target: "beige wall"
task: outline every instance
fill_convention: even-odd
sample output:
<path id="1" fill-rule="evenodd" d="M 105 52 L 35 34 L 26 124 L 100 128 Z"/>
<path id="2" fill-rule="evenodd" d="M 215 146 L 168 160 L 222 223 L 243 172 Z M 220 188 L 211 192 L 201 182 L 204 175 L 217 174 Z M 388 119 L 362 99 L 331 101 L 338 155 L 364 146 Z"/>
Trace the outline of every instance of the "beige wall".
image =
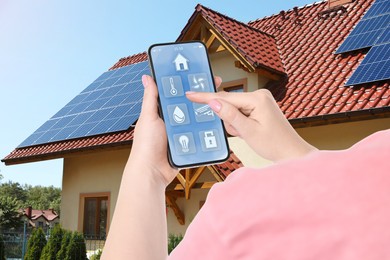
<path id="1" fill-rule="evenodd" d="M 109 209 L 110 213 L 109 221 L 111 220 L 118 194 L 123 170 L 129 154 L 129 150 L 123 150 L 109 151 L 77 156 L 64 159 L 64 164 L 62 190 L 61 217 L 61 223 L 64 228 L 72 230 L 82 230 L 82 227 L 79 227 L 79 217 L 80 195 L 86 193 L 110 193 L 110 205 Z"/>
<path id="2" fill-rule="evenodd" d="M 255 73 L 250 73 L 246 72 L 242 69 L 236 68 L 234 64 L 236 60 L 231 54 L 226 51 L 218 53 L 212 54 L 210 55 L 211 65 L 213 70 L 213 74 L 222 78 L 223 82 L 235 81 L 241 79 L 247 79 L 248 92 L 256 90 L 260 88 L 263 88 L 268 81 L 268 79 Z"/>
<path id="3" fill-rule="evenodd" d="M 346 123 L 328 125 L 296 129 L 297 131 L 303 138 L 316 147 L 320 149 L 328 149 L 332 150 L 337 149 L 344 149 L 349 147 L 360 140 L 373 133 L 377 131 L 386 129 L 390 129 L 390 118 L 384 118 L 380 119 L 377 119 Z"/>

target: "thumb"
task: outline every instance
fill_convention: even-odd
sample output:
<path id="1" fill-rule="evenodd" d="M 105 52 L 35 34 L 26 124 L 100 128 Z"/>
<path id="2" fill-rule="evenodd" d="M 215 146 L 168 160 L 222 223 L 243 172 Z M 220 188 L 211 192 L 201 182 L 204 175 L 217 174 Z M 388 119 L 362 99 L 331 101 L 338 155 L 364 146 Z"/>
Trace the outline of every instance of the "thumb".
<path id="1" fill-rule="evenodd" d="M 221 99 L 211 99 L 208 103 L 212 110 L 223 120 L 225 124 L 229 125 L 229 127 L 233 128 L 237 135 L 245 139 L 246 135 L 250 134 L 251 129 L 253 130 L 255 126 L 255 122 L 242 113 L 239 109 L 231 104 Z"/>
<path id="2" fill-rule="evenodd" d="M 157 88 L 155 83 L 153 79 L 148 75 L 143 75 L 142 78 L 142 82 L 144 86 L 144 92 L 142 106 L 140 117 L 140 118 L 149 117 L 151 116 L 158 117 L 158 100 L 157 102 L 158 97 Z"/>

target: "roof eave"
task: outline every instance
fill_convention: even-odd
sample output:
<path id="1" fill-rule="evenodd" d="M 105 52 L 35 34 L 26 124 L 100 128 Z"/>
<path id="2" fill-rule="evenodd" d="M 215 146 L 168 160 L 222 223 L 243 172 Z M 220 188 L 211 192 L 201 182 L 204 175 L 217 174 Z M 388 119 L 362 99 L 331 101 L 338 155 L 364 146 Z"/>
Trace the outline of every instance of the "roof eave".
<path id="1" fill-rule="evenodd" d="M 345 112 L 314 116 L 299 118 L 289 119 L 290 124 L 295 128 L 303 128 L 308 127 L 325 125 L 341 123 L 354 122 L 359 121 L 376 119 L 383 118 L 390 118 L 390 106 L 385 107 L 373 108 L 353 111 L 349 111 Z"/>
<path id="2" fill-rule="evenodd" d="M 56 159 L 60 159 L 80 154 L 92 153 L 98 151 L 107 150 L 111 150 L 126 149 L 131 148 L 132 140 L 127 140 L 129 141 L 124 141 L 113 143 L 104 144 L 92 146 L 88 146 L 84 147 L 58 151 L 54 152 L 50 152 L 25 156 L 13 157 L 9 157 L 12 153 L 18 150 L 18 148 L 13 151 L 10 155 L 1 160 L 7 166 L 20 164 L 36 162 Z"/>

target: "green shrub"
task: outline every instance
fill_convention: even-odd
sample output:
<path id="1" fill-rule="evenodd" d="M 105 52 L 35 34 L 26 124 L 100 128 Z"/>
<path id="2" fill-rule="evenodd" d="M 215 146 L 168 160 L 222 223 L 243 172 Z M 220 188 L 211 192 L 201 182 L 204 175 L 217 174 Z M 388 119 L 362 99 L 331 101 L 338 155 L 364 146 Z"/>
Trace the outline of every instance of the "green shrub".
<path id="1" fill-rule="evenodd" d="M 102 254 L 102 250 L 100 249 L 99 249 L 96 254 L 92 255 L 90 259 L 91 260 L 100 260 Z"/>
<path id="2" fill-rule="evenodd" d="M 34 229 L 28 241 L 26 254 L 24 260 L 39 260 L 43 249 L 46 244 L 46 240 L 45 235 L 41 227 L 37 229 Z"/>
<path id="3" fill-rule="evenodd" d="M 82 234 L 78 232 L 73 232 L 71 239 L 67 248 L 65 260 L 88 260 L 86 254 L 86 247 L 84 238 Z"/>
<path id="4" fill-rule="evenodd" d="M 170 254 L 176 246 L 180 243 L 183 238 L 183 235 L 179 234 L 180 235 L 170 234 L 169 233 L 168 242 L 168 253 Z"/>
<path id="5" fill-rule="evenodd" d="M 3 238 L 0 234 L 0 260 L 6 260 L 5 255 L 5 247 Z"/>
<path id="6" fill-rule="evenodd" d="M 67 249 L 68 246 L 72 236 L 72 232 L 70 231 L 64 230 L 63 233 L 60 250 L 58 251 L 56 256 L 56 260 L 61 260 L 65 259 L 66 255 Z"/>
<path id="7" fill-rule="evenodd" d="M 41 260 L 56 260 L 57 253 L 60 251 L 61 247 L 62 240 L 64 232 L 60 225 L 56 225 L 51 229 L 50 236 L 46 245 L 43 249 L 40 259 Z"/>

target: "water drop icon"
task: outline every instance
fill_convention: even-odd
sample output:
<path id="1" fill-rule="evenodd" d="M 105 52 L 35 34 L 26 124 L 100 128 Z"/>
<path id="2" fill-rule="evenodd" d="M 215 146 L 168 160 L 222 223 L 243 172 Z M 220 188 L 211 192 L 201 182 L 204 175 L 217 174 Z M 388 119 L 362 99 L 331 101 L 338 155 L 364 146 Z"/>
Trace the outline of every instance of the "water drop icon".
<path id="1" fill-rule="evenodd" d="M 173 118 L 176 123 L 180 124 L 184 122 L 185 120 L 185 115 L 183 111 L 177 106 L 176 106 L 173 113 Z"/>

